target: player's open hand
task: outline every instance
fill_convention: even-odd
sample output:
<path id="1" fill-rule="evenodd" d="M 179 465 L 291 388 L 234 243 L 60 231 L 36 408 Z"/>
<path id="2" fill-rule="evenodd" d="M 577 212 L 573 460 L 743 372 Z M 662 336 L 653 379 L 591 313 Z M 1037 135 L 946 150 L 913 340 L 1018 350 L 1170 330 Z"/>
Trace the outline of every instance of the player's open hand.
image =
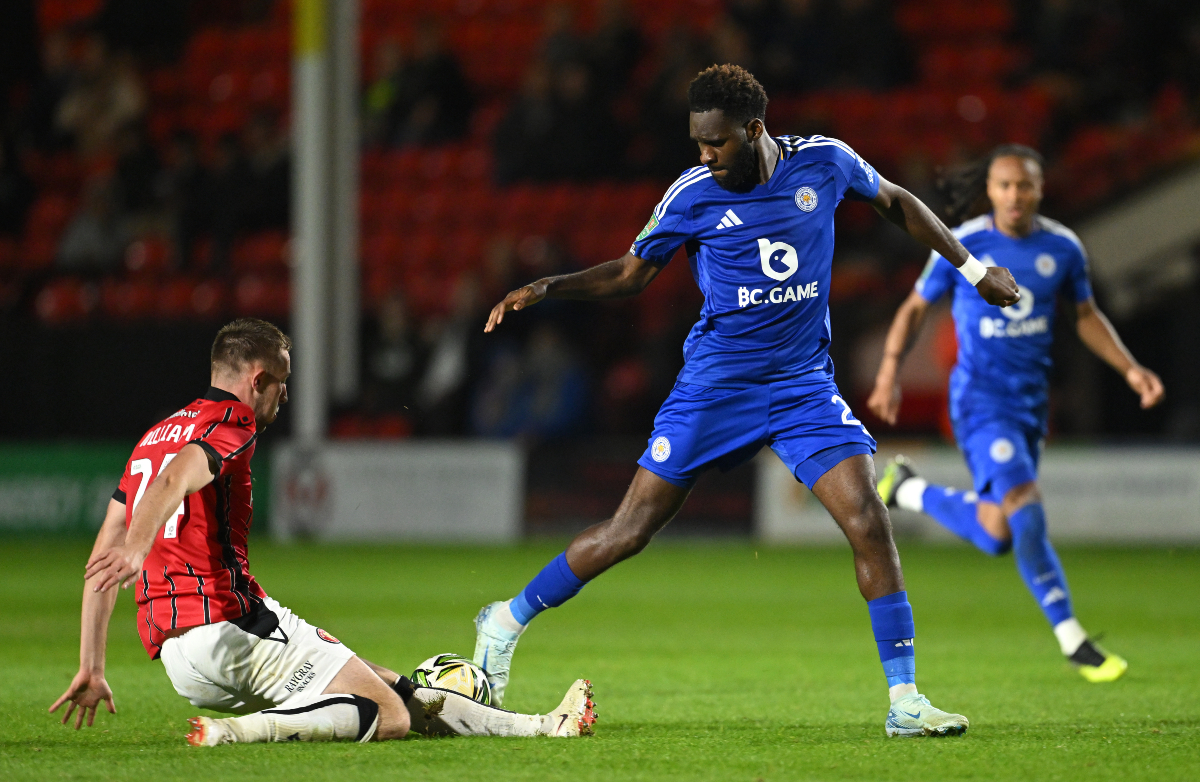
<path id="1" fill-rule="evenodd" d="M 990 304 L 1006 307 L 1017 303 L 1021 297 L 1015 280 L 1007 268 L 1000 267 L 988 267 L 985 276 L 975 287 L 982 298 Z"/>
<path id="2" fill-rule="evenodd" d="M 145 558 L 145 553 L 134 550 L 126 546 L 115 546 L 89 558 L 85 572 L 85 581 L 97 577 L 93 590 L 97 592 L 105 592 L 112 587 L 122 585 L 127 588 L 141 571 L 141 566 Z"/>
<path id="3" fill-rule="evenodd" d="M 1142 409 L 1148 409 L 1160 403 L 1164 397 L 1165 393 L 1163 383 L 1156 373 L 1140 365 L 1135 365 L 1126 372 L 1125 378 L 1132 390 L 1140 396 L 1140 404 Z"/>
<path id="4" fill-rule="evenodd" d="M 537 303 L 546 297 L 547 289 L 547 283 L 542 279 L 507 294 L 503 301 L 499 303 L 491 310 L 485 329 L 486 334 L 492 332 L 497 325 L 502 322 L 506 312 L 520 310 Z"/>
<path id="5" fill-rule="evenodd" d="M 103 676 L 81 669 L 76 675 L 67 690 L 50 706 L 48 712 L 53 713 L 65 703 L 69 703 L 60 723 L 66 725 L 73 712 L 76 716 L 74 728 L 78 730 L 82 725 L 86 714 L 87 726 L 92 727 L 99 704 L 104 702 L 110 715 L 116 713 L 112 691 Z"/>
<path id="6" fill-rule="evenodd" d="M 868 407 L 876 416 L 890 425 L 895 425 L 900 407 L 902 398 L 900 385 L 893 380 L 877 378 L 874 388 L 867 402 Z"/>

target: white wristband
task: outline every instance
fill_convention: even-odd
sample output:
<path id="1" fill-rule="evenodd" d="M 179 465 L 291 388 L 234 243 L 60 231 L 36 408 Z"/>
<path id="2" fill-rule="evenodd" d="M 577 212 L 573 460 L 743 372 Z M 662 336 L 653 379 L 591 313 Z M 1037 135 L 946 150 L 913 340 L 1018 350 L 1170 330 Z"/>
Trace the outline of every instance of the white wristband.
<path id="1" fill-rule="evenodd" d="M 986 275 L 987 268 L 978 260 L 972 255 L 968 255 L 967 260 L 957 269 L 967 280 L 972 286 L 977 285 Z"/>

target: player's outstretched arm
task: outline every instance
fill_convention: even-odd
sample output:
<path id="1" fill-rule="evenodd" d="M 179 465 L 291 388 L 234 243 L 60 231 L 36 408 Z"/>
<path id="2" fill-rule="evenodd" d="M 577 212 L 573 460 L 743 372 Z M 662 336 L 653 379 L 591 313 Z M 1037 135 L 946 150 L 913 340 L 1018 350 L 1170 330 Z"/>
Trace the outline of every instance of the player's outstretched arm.
<path id="1" fill-rule="evenodd" d="M 628 253 L 622 258 L 600 264 L 580 272 L 541 279 L 510 293 L 492 309 L 484 330 L 490 333 L 502 321 L 507 312 L 520 310 L 533 305 L 545 298 L 592 300 L 619 298 L 636 295 L 643 291 L 663 267 Z"/>
<path id="2" fill-rule="evenodd" d="M 1000 267 L 978 268 L 974 260 L 949 229 L 926 205 L 906 190 L 880 177 L 880 188 L 872 203 L 877 212 L 923 244 L 939 253 L 966 275 L 973 273 L 983 274 L 978 280 L 968 276 L 981 296 L 990 304 L 1006 307 L 1016 303 L 1021 298 L 1015 280 L 1007 269 Z"/>
<path id="3" fill-rule="evenodd" d="M 118 593 L 114 591 L 103 593 L 94 590 L 93 579 L 87 579 L 84 584 L 81 619 L 80 667 L 67 690 L 50 706 L 49 712 L 53 713 L 66 703 L 70 703 L 62 718 L 62 724 L 67 724 L 72 714 L 76 714 L 75 729 L 80 729 L 86 714 L 87 726 L 92 726 L 99 704 L 103 702 L 111 714 L 116 711 L 112 692 L 105 679 L 105 662 L 108 625 Z M 94 557 L 124 542 L 126 531 L 125 523 L 126 505 L 114 499 L 110 500 L 104 521 L 98 534 L 91 556 Z"/>
<path id="4" fill-rule="evenodd" d="M 917 292 L 913 291 L 898 310 L 889 329 L 880 366 L 876 376 L 874 388 L 868 400 L 868 407 L 876 415 L 890 425 L 895 425 L 901 402 L 901 390 L 898 380 L 900 366 L 916 339 L 929 309 L 929 303 Z"/>
<path id="5" fill-rule="evenodd" d="M 149 553 L 157 532 L 188 495 L 195 493 L 211 482 L 220 469 L 219 464 L 199 445 L 193 443 L 184 446 L 170 463 L 151 483 L 136 506 L 123 543 L 102 552 L 94 552 L 88 562 L 85 578 L 94 580 L 94 590 L 101 592 L 122 584 L 127 588 L 130 582 L 140 571 L 142 563 Z"/>
<path id="6" fill-rule="evenodd" d="M 1076 330 L 1082 342 L 1095 354 L 1115 369 L 1126 381 L 1133 391 L 1139 395 L 1141 407 L 1147 409 L 1161 403 L 1165 394 L 1163 383 L 1156 373 L 1138 363 L 1124 344 L 1108 319 L 1097 307 L 1094 298 L 1077 303 L 1077 317 Z"/>

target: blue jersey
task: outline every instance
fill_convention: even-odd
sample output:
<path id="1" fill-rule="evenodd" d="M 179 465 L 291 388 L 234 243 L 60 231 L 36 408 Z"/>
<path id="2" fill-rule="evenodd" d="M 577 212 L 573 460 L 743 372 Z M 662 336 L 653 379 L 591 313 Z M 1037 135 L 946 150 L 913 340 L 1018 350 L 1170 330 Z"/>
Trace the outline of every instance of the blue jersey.
<path id="1" fill-rule="evenodd" d="M 685 365 L 678 378 L 682 382 L 717 388 L 739 388 L 786 379 L 816 371 L 832 372 L 828 356 L 830 337 L 828 298 L 834 242 L 834 211 L 845 196 L 868 201 L 876 196 L 880 182 L 875 170 L 842 141 L 818 136 L 807 138 L 785 136 L 776 139 L 782 153 L 770 180 L 746 193 L 729 192 L 719 186 L 704 165 L 688 170 L 669 188 L 629 252 L 659 265 L 667 263 L 680 245 L 685 245 L 694 278 L 705 298 L 701 313 L 684 344 Z"/>
<path id="2" fill-rule="evenodd" d="M 1017 240 L 996 230 L 992 215 L 984 215 L 966 222 L 953 232 L 963 245 L 986 266 L 1008 267 L 1019 286 L 1022 300 L 1007 309 L 988 304 L 955 268 L 935 251 L 916 285 L 917 293 L 932 303 L 950 290 L 959 352 L 950 385 L 951 417 L 960 425 L 970 419 L 1003 419 L 1031 427 L 1045 428 L 1054 321 L 1059 294 L 1079 303 L 1092 298 L 1085 251 L 1076 235 L 1058 222 L 1038 215 L 1033 233 Z"/>

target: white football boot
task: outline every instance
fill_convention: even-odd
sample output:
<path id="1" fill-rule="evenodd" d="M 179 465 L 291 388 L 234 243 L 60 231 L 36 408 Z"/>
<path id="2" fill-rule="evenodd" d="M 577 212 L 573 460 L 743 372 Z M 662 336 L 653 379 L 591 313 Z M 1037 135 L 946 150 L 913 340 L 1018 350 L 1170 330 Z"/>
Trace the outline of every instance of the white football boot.
<path id="1" fill-rule="evenodd" d="M 191 746 L 217 746 L 223 744 L 234 743 L 235 739 L 232 733 L 225 725 L 224 720 L 199 716 L 187 719 L 192 728 L 185 738 Z"/>
<path id="2" fill-rule="evenodd" d="M 898 699 L 891 705 L 885 725 L 885 729 L 887 737 L 906 736 L 955 736 L 964 734 L 969 726 L 969 720 L 964 716 L 945 712 L 932 706 L 926 697 L 914 692 Z"/>
<path id="3" fill-rule="evenodd" d="M 598 717 L 594 709 L 590 680 L 580 679 L 575 681 L 569 689 L 561 704 L 549 714 L 542 716 L 542 735 L 557 737 L 579 737 L 593 734 L 593 726 Z"/>
<path id="4" fill-rule="evenodd" d="M 517 642 L 523 630 L 513 631 L 500 625 L 494 616 L 497 611 L 505 608 L 505 601 L 496 601 L 482 608 L 475 620 L 477 636 L 473 662 L 485 671 L 491 690 L 491 705 L 498 707 L 502 705 L 508 681 L 512 658 Z"/>

